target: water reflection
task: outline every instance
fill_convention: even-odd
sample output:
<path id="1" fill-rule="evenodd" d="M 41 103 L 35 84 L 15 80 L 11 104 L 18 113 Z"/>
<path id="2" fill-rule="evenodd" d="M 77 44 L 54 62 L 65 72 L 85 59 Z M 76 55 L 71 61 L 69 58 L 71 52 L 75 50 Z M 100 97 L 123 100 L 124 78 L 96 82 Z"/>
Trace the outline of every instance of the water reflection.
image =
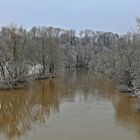
<path id="1" fill-rule="evenodd" d="M 140 135 L 140 109 L 139 111 L 140 107 L 140 99 L 132 98 L 129 97 L 125 95 L 122 95 L 117 102 L 118 103 L 113 104 L 115 105 L 116 113 L 116 118 L 119 124 L 120 125 L 128 129 L 134 129 L 137 133 L 138 131 L 139 137 Z"/>
<path id="2" fill-rule="evenodd" d="M 5 136 L 5 139 L 10 139 L 19 138 L 30 132 L 35 124 L 47 123 L 46 121 L 52 116 L 56 113 L 61 113 L 60 105 L 66 102 L 84 102 L 89 104 L 94 102 L 95 98 L 101 105 L 104 105 L 103 102 L 104 101 L 111 103 L 114 108 L 114 112 L 113 116 L 118 125 L 128 129 L 133 129 L 140 134 L 140 115 L 139 111 L 140 107 L 140 101 L 137 99 L 131 98 L 125 95 L 121 95 L 115 88 L 115 84 L 104 76 L 96 75 L 86 71 L 73 71 L 68 71 L 60 78 L 41 81 L 36 81 L 31 83 L 28 88 L 20 90 L 2 91 L 0 93 L 0 133 Z M 76 100 L 78 96 L 78 101 Z M 100 108 L 101 110 L 105 108 Z"/>
<path id="3" fill-rule="evenodd" d="M 6 91 L 2 93 L 0 93 L 0 132 L 5 134 L 9 139 L 15 137 L 23 135 L 23 134 L 31 129 L 33 124 L 36 122 L 44 122 L 46 117 L 49 117 L 51 113 L 57 112 L 59 111 L 59 107 L 60 89 L 59 84 L 52 80 L 48 80 L 50 81 L 42 81 L 33 83 L 31 87 L 27 89 L 23 90 L 18 90 Z"/>

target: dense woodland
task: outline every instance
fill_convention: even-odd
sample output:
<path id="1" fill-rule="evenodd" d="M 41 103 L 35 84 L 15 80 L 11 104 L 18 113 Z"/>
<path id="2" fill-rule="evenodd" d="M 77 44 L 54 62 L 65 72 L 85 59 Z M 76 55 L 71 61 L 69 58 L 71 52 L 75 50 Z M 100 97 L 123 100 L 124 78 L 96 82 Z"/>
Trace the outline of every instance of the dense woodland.
<path id="1" fill-rule="evenodd" d="M 75 30 L 66 30 L 58 28 L 42 26 L 32 27 L 32 29 L 28 30 L 26 28 L 12 24 L 8 26 L 2 26 L 0 32 L 0 89 L 11 88 L 17 86 L 22 86 L 22 82 L 27 82 L 31 80 L 56 76 L 58 73 L 63 71 L 68 68 L 76 68 L 87 69 L 91 71 L 102 73 L 108 75 L 119 83 L 126 85 L 130 88 L 139 88 L 140 84 L 140 20 L 138 17 L 137 22 L 137 30 L 136 30 L 125 35 L 120 35 L 109 32 L 87 30 L 81 31 L 78 35 Z"/>

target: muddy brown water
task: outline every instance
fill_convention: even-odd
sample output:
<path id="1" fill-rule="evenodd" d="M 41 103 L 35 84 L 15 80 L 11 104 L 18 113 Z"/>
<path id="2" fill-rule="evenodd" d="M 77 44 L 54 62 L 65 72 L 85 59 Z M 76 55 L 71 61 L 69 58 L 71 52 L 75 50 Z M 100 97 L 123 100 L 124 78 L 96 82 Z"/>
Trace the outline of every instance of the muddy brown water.
<path id="1" fill-rule="evenodd" d="M 55 79 L 47 80 L 35 81 L 30 84 L 28 88 L 17 90 L 4 91 L 0 91 L 0 140 L 140 140 L 140 100 L 135 98 L 131 98 L 124 94 L 119 93 L 116 88 L 114 83 L 103 76 L 95 75 L 85 71 L 70 71 Z"/>

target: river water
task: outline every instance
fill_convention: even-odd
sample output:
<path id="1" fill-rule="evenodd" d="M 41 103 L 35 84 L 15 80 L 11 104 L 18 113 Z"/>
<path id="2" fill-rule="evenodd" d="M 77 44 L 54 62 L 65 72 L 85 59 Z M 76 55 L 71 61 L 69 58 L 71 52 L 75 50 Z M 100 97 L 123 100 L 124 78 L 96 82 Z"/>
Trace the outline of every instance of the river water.
<path id="1" fill-rule="evenodd" d="M 75 70 L 66 72 L 60 77 L 53 79 L 47 80 L 43 80 L 31 82 L 27 88 L 18 90 L 0 91 L 0 140 L 140 140 L 140 100 L 135 98 L 131 98 L 124 94 L 118 92 L 116 88 L 114 83 L 110 80 L 103 76 L 96 75 L 85 71 L 73 71 Z"/>

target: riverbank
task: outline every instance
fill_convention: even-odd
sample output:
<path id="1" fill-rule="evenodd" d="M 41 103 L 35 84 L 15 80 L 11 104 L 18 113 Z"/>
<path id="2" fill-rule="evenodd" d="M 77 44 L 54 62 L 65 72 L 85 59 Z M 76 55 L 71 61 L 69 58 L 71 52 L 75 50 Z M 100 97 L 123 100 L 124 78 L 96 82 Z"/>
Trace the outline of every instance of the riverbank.
<path id="1" fill-rule="evenodd" d="M 33 74 L 26 77 L 17 79 L 5 79 L 0 81 L 0 90 L 4 90 L 17 89 L 25 88 L 27 85 L 28 87 L 28 85 L 31 81 L 38 80 L 46 80 L 51 78 L 55 78 L 57 76 L 55 75 L 43 75 Z"/>
<path id="2" fill-rule="evenodd" d="M 12 80 L 9 79 L 0 81 L 0 90 L 7 90 L 16 89 L 20 89 L 24 88 L 29 85 L 30 82 L 36 80 L 46 80 L 52 78 L 56 78 L 56 75 L 52 75 L 46 74 L 48 75 L 33 74 L 31 74 L 27 76 L 26 77 Z M 91 75 L 96 75 L 106 77 L 114 82 L 115 82 L 115 84 L 119 92 L 123 93 L 121 94 L 126 94 L 131 97 L 138 98 L 140 98 L 140 91 L 133 88 L 129 88 L 127 85 L 121 84 L 120 84 L 112 78 L 106 74 L 101 73 L 97 72 L 91 72 L 87 70 L 83 70 L 90 73 L 94 73 Z M 75 71 L 79 71 L 79 69 L 75 69 Z M 81 72 L 81 69 L 80 70 Z"/>

